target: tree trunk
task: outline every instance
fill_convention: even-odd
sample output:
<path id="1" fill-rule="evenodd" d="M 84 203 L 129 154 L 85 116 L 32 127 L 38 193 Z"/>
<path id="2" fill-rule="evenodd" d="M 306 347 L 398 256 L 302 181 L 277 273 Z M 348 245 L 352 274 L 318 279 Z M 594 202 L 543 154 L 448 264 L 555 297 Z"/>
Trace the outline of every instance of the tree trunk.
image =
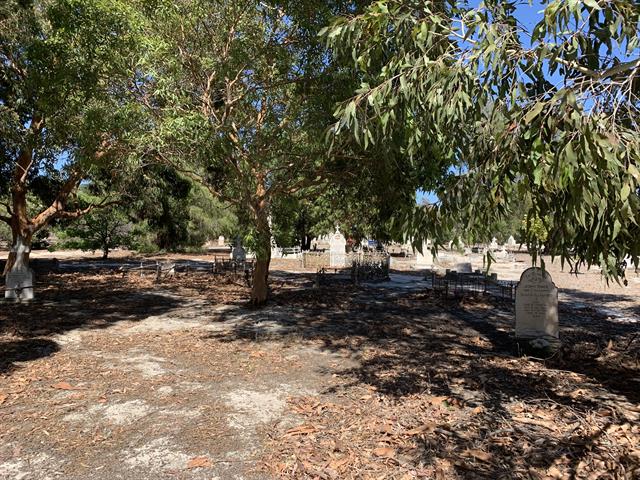
<path id="1" fill-rule="evenodd" d="M 29 258 L 31 249 L 32 237 L 30 233 L 15 231 L 12 227 L 12 236 L 13 238 L 11 251 L 8 256 L 3 275 L 5 275 L 10 272 L 15 271 L 26 270 L 29 265 Z"/>
<path id="2" fill-rule="evenodd" d="M 257 236 L 256 253 L 256 261 L 253 276 L 253 282 L 251 296 L 251 302 L 253 306 L 260 306 L 265 304 L 268 298 L 268 280 L 269 268 L 271 257 L 271 230 L 269 226 L 268 209 L 268 203 L 262 199 L 255 208 L 255 215 Z"/>
<path id="3" fill-rule="evenodd" d="M 26 190 L 23 185 L 19 184 L 12 188 L 12 193 L 13 211 L 11 217 L 12 245 L 3 274 L 4 275 L 12 271 L 26 270 L 29 265 L 29 258 L 34 230 L 33 226 L 30 221 L 27 212 Z"/>
<path id="4" fill-rule="evenodd" d="M 253 306 L 260 306 L 265 304 L 268 298 L 268 276 L 270 260 L 270 255 L 266 258 L 261 258 L 257 257 L 255 267 L 253 274 L 253 281 L 251 295 L 251 302 Z"/>

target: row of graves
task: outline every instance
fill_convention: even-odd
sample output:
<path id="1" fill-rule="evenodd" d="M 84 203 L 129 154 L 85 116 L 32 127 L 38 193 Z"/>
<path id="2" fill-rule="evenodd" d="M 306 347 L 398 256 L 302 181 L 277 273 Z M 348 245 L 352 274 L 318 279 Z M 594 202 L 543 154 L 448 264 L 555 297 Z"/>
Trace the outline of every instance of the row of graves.
<path id="1" fill-rule="evenodd" d="M 120 274 L 123 278 L 132 275 L 143 277 L 154 277 L 156 281 L 166 280 L 179 275 L 181 276 L 198 274 L 209 275 L 231 282 L 245 284 L 250 287 L 252 282 L 255 263 L 254 259 L 247 257 L 245 250 L 238 241 L 229 254 L 229 248 L 222 245 L 220 251 L 213 255 L 212 261 L 195 260 L 153 261 L 149 260 L 135 261 L 131 260 L 121 261 L 88 260 L 60 262 L 56 259 L 31 259 L 29 267 L 17 261 L 12 270 L 5 275 L 4 298 L 9 301 L 24 302 L 34 300 L 35 294 L 36 276 L 44 276 L 49 273 L 106 272 Z M 3 261 L 0 266 L 4 270 Z M 25 250 L 15 250 L 20 253 Z M 21 260 L 22 255 L 16 257 Z"/>
<path id="2" fill-rule="evenodd" d="M 339 282 L 348 282 L 356 284 L 363 282 L 370 282 L 388 280 L 390 268 L 390 257 L 387 253 L 361 248 L 356 251 L 347 249 L 347 240 L 337 227 L 333 234 L 312 240 L 312 250 L 303 252 L 298 257 L 303 268 L 316 270 L 316 285 L 320 285 Z"/>
<path id="3" fill-rule="evenodd" d="M 548 272 L 536 266 L 522 271 L 519 281 L 498 279 L 498 273 L 487 273 L 483 270 L 474 270 L 470 261 L 460 262 L 442 274 L 437 267 L 439 257 L 431 255 L 431 245 L 425 244 L 422 252 L 416 252 L 416 265 L 428 266 L 425 280 L 428 288 L 446 295 L 457 295 L 473 292 L 516 302 L 515 335 L 518 347 L 522 352 L 544 355 L 552 354 L 559 346 L 558 297 L 558 290 Z M 346 252 L 346 238 L 336 229 L 335 233 L 328 237 L 328 251 L 303 252 L 302 258 L 303 266 L 309 268 L 317 267 L 318 277 L 315 285 L 334 284 L 338 279 L 355 283 L 388 279 L 392 257 L 387 253 Z M 510 255 L 517 247 L 514 237 L 510 237 L 505 245 L 498 245 L 495 237 L 487 248 L 475 251 L 468 249 L 463 252 L 464 256 L 486 256 L 487 250 L 493 252 L 506 252 Z M 457 251 L 465 249 L 458 244 Z M 454 250 L 453 245 L 449 245 L 449 251 Z"/>

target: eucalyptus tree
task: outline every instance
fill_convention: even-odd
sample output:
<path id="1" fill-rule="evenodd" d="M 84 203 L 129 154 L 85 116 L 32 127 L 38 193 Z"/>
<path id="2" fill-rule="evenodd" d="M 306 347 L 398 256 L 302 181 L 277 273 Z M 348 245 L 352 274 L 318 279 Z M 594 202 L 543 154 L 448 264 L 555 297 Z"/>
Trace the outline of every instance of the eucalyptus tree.
<path id="1" fill-rule="evenodd" d="M 292 195 L 304 188 L 318 184 L 341 165 L 337 155 L 329 156 L 324 134 L 331 123 L 336 100 L 350 83 L 332 68 L 317 32 L 328 19 L 334 8 L 317 2 L 282 2 L 251 0 L 183 0 L 178 2 L 162 0 L 148 5 L 146 13 L 149 17 L 147 70 L 138 92 L 140 101 L 152 114 L 156 127 L 147 140 L 144 156 L 167 164 L 183 174 L 200 182 L 216 197 L 233 206 L 241 219 L 247 217 L 251 229 L 245 239 L 257 257 L 251 299 L 253 304 L 260 305 L 267 300 L 271 234 L 269 219 L 272 199 Z"/>
<path id="2" fill-rule="evenodd" d="M 134 76 L 134 55 L 140 21 L 137 12 L 125 0 L 5 0 L 0 5 L 0 168 L 3 174 L 0 183 L 0 196 L 6 212 L 0 218 L 12 228 L 12 248 L 5 272 L 28 264 L 31 241 L 35 233 L 57 218 L 76 218 L 93 209 L 96 205 L 73 208 L 73 196 L 81 182 L 96 172 L 113 179 L 120 171 L 128 149 L 127 138 L 136 123 L 136 106 L 128 101 L 127 92 Z"/>
<path id="3" fill-rule="evenodd" d="M 630 253 L 637 266 L 640 252 L 640 199 L 637 192 L 640 181 L 640 136 L 638 132 L 640 73 L 639 7 L 637 2 L 596 0 L 544 1 L 538 23 L 530 30 L 517 19 L 518 8 L 538 8 L 525 2 L 487 0 L 477 5 L 455 1 L 378 0 L 360 14 L 338 18 L 323 32 L 338 61 L 347 61 L 355 67 L 361 83 L 351 99 L 341 104 L 334 133 L 347 133 L 371 151 L 384 144 L 407 156 L 413 169 L 434 168 L 422 188 L 437 193 L 440 202 L 433 208 L 407 210 L 394 216 L 396 228 L 406 230 L 416 238 L 426 234 L 444 241 L 454 225 L 464 224 L 469 232 L 487 234 L 494 222 L 522 204 L 530 205 L 525 231 L 528 242 L 535 243 L 535 225 L 543 223 L 555 252 L 563 259 L 599 264 L 606 275 L 618 277 L 622 258 Z"/>

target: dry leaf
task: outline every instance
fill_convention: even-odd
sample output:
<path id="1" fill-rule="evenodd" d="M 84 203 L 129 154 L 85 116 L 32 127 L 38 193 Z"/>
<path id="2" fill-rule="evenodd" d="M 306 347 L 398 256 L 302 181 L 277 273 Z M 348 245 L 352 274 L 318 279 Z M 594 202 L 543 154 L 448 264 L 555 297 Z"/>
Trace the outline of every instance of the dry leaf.
<path id="1" fill-rule="evenodd" d="M 470 456 L 481 461 L 487 462 L 491 462 L 492 456 L 490 453 L 475 449 L 469 449 L 465 451 L 465 456 Z"/>
<path id="2" fill-rule="evenodd" d="M 296 427 L 289 429 L 283 436 L 287 437 L 299 435 L 306 435 L 317 431 L 316 427 L 309 425 L 302 424 Z"/>
<path id="3" fill-rule="evenodd" d="M 378 457 L 382 457 L 391 458 L 395 457 L 396 453 L 395 449 L 394 449 L 390 447 L 378 447 L 373 450 L 373 454 Z"/>
<path id="4" fill-rule="evenodd" d="M 434 422 L 429 422 L 408 431 L 404 432 L 405 435 L 410 435 L 410 436 L 423 434 L 424 433 L 429 433 L 433 431 L 437 426 Z"/>
<path id="5" fill-rule="evenodd" d="M 347 464 L 351 459 L 352 458 L 348 455 L 340 459 L 335 459 L 330 461 L 329 466 L 333 469 L 339 472 L 340 472 L 341 468 Z"/>
<path id="6" fill-rule="evenodd" d="M 430 398 L 429 401 L 433 406 L 438 406 L 447 400 L 449 398 L 446 396 L 436 396 Z"/>
<path id="7" fill-rule="evenodd" d="M 204 456 L 198 456 L 191 459 L 187 462 L 187 469 L 204 468 L 213 466 L 212 465 L 212 464 L 208 457 Z"/>
<path id="8" fill-rule="evenodd" d="M 75 388 L 67 382 L 60 382 L 51 386 L 53 387 L 51 388 L 62 390 L 75 390 Z"/>

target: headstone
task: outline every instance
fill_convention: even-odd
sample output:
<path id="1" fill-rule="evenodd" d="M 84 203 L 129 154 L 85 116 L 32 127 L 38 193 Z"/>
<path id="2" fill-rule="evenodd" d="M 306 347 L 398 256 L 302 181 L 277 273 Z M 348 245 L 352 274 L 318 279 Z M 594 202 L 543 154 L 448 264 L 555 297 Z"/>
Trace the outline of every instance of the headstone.
<path id="1" fill-rule="evenodd" d="M 218 246 L 222 247 L 225 246 L 225 237 L 221 235 L 221 236 L 218 237 Z"/>
<path id="2" fill-rule="evenodd" d="M 493 252 L 494 258 L 497 260 L 505 260 L 509 259 L 509 254 L 505 247 L 503 246 L 498 250 Z"/>
<path id="3" fill-rule="evenodd" d="M 428 243 L 424 242 L 422 246 L 422 253 L 416 250 L 416 267 L 429 267 L 433 266 L 434 262 L 434 258 L 431 251 Z"/>
<path id="4" fill-rule="evenodd" d="M 464 263 L 459 263 L 454 266 L 454 270 L 459 273 L 473 273 L 473 268 L 471 263 L 467 262 L 462 262 Z"/>
<path id="5" fill-rule="evenodd" d="M 517 245 L 515 238 L 513 236 L 509 236 L 506 246 L 510 249 L 515 249 Z"/>
<path id="6" fill-rule="evenodd" d="M 231 257 L 232 255 L 232 260 L 236 262 L 242 262 L 246 261 L 246 253 L 244 247 L 243 248 L 241 244 L 241 240 L 239 237 L 236 239 L 236 243 L 232 250 Z"/>
<path id="7" fill-rule="evenodd" d="M 330 236 L 329 240 L 330 252 L 330 267 L 344 267 L 346 264 L 346 240 L 344 236 L 340 232 L 336 226 L 336 232 Z"/>
<path id="8" fill-rule="evenodd" d="M 24 300 L 32 300 L 34 297 L 34 292 L 33 288 L 34 284 L 34 275 L 33 270 L 22 267 L 21 269 L 12 271 L 7 273 L 5 279 L 5 299 Z"/>
<path id="9" fill-rule="evenodd" d="M 516 321 L 515 334 L 517 339 L 534 340 L 541 339 L 545 341 L 556 342 L 559 336 L 558 309 L 558 290 L 548 272 L 536 267 L 532 267 L 523 272 L 516 289 Z"/>
<path id="10" fill-rule="evenodd" d="M 493 237 L 491 242 L 490 247 L 489 245 L 490 250 L 496 250 L 500 247 L 499 246 L 497 242 L 497 238 L 495 237 Z"/>

